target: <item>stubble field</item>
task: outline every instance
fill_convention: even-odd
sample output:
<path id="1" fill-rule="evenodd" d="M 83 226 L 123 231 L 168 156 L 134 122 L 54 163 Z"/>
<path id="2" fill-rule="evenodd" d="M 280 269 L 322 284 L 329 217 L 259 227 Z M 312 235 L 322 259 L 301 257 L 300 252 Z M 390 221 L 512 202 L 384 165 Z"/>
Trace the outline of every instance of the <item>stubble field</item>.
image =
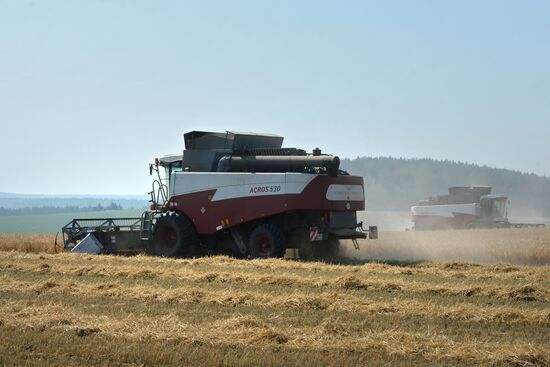
<path id="1" fill-rule="evenodd" d="M 219 256 L 194 259 L 166 259 L 139 255 L 132 257 L 52 254 L 53 236 L 0 235 L 0 281 L 0 365 L 251 365 L 415 365 L 420 364 L 533 366 L 550 364 L 550 268 L 550 237 L 549 230 L 530 230 L 417 233 L 382 233 L 379 242 L 363 242 L 361 251 L 345 250 L 350 257 L 336 264 L 310 263 L 284 259 L 240 260 Z M 484 265 L 460 261 L 450 261 L 451 257 L 483 261 Z M 430 262 L 421 261 L 431 249 L 439 250 Z M 456 236 L 464 236 L 461 249 L 455 249 Z"/>

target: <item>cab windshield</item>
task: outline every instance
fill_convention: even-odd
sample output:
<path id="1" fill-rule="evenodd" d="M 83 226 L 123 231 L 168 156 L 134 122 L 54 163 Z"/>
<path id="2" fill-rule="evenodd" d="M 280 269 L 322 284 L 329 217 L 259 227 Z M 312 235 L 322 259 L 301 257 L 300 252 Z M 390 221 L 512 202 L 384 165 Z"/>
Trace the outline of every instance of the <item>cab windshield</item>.
<path id="1" fill-rule="evenodd" d="M 168 186 L 169 181 L 171 174 L 171 173 L 178 172 L 182 172 L 182 162 L 180 161 L 176 161 L 171 163 L 164 166 L 165 177 L 163 177 L 163 180 L 166 184 Z"/>
<path id="2" fill-rule="evenodd" d="M 491 217 L 496 218 L 505 218 L 506 216 L 506 208 L 507 200 L 505 199 L 499 199 L 497 200 L 493 200 L 493 202 L 491 208 Z"/>

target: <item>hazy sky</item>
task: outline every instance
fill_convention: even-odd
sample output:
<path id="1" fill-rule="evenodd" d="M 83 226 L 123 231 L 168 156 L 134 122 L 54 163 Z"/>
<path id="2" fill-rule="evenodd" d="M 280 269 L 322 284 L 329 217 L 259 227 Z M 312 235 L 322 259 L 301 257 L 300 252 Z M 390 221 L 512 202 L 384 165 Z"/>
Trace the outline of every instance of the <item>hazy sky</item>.
<path id="1" fill-rule="evenodd" d="M 277 133 L 286 136 L 285 145 L 311 149 L 316 146 L 342 157 L 370 156 L 425 157 L 465 161 L 550 175 L 550 1 L 295 1 L 44 1 L 0 1 L 0 153 L 4 162 L 0 183 L 0 191 L 31 193 L 77 193 L 146 194 L 150 181 L 147 166 L 153 157 L 183 150 L 183 133 L 192 130 L 245 130 Z"/>

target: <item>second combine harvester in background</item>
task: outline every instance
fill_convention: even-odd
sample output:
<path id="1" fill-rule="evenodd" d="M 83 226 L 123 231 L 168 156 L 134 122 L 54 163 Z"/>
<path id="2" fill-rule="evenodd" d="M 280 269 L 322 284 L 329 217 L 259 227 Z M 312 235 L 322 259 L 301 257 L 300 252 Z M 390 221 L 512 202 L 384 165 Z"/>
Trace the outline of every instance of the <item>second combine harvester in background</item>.
<path id="1" fill-rule="evenodd" d="M 508 196 L 491 194 L 492 188 L 488 186 L 455 186 L 448 189 L 449 195 L 441 195 L 420 201 L 418 206 L 412 206 L 411 212 L 414 229 L 421 230 L 454 229 L 487 228 L 494 228 L 545 227 L 545 224 L 511 223 L 508 219 L 508 209 L 509 201 Z"/>
<path id="2" fill-rule="evenodd" d="M 322 154 L 318 148 L 308 155 L 305 150 L 294 148 L 282 148 L 283 137 L 277 135 L 230 132 L 224 133 L 193 131 L 184 135 L 185 147 L 183 155 L 170 155 L 154 161 L 149 170 L 158 176 L 153 185 L 151 210 L 144 212 L 140 220 L 126 226 L 117 224 L 117 219 L 104 219 L 103 225 L 92 224 L 91 220 L 76 219 L 63 228 L 65 248 L 92 232 L 103 252 L 146 249 L 159 256 L 182 257 L 193 256 L 198 248 L 209 249 L 219 252 L 232 252 L 235 256 L 256 258 L 282 257 L 288 247 L 298 247 L 303 258 L 329 258 L 338 254 L 339 239 L 352 239 L 357 248 L 357 239 L 377 237 L 377 227 L 370 227 L 366 232 L 357 220 L 356 212 L 365 208 L 363 178 L 351 175 L 339 169 L 339 157 Z"/>

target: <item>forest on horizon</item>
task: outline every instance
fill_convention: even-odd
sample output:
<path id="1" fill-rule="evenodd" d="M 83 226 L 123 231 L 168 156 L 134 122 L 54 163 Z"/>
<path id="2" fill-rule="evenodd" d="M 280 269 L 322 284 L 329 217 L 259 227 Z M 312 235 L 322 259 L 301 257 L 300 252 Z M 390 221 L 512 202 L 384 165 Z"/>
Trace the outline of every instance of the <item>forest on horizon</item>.
<path id="1" fill-rule="evenodd" d="M 492 193 L 507 195 L 511 201 L 509 214 L 515 216 L 550 216 L 550 178 L 529 173 L 452 161 L 439 161 L 431 159 L 414 159 L 383 157 L 360 157 L 353 159 L 342 159 L 341 168 L 354 175 L 363 175 L 365 182 L 365 193 L 367 210 L 388 210 L 405 211 L 422 199 L 437 195 L 447 194 L 447 188 L 453 186 L 484 185 L 493 187 Z"/>

